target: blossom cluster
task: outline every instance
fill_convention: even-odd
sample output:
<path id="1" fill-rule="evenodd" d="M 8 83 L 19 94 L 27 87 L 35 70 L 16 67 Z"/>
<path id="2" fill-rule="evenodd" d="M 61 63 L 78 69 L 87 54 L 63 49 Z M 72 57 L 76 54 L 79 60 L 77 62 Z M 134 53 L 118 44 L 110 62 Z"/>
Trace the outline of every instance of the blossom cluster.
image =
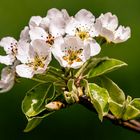
<path id="1" fill-rule="evenodd" d="M 27 78 L 32 78 L 36 74 L 41 74 L 45 72 L 48 66 L 52 59 L 52 54 L 55 59 L 59 62 L 62 67 L 65 67 L 77 69 L 81 67 L 89 58 L 96 55 L 100 53 L 101 49 L 100 45 L 96 39 L 99 38 L 104 38 L 107 43 L 120 43 L 125 41 L 130 38 L 131 32 L 129 27 L 119 26 L 118 23 L 118 18 L 114 15 L 109 12 L 105 14 L 101 14 L 97 19 L 90 11 L 83 9 L 76 13 L 75 16 L 70 16 L 65 9 L 60 10 L 53 8 L 48 11 L 45 17 L 38 16 L 34 16 L 29 20 L 29 24 L 21 32 L 20 37 L 18 41 L 12 37 L 5 37 L 0 40 L 0 45 L 4 50 L 7 54 L 4 56 L 0 55 L 0 63 L 7 65 L 7 67 L 2 70 L 0 84 L 0 88 L 1 88 L 0 92 L 5 92 L 11 89 L 14 84 L 15 78 L 17 76 Z"/>

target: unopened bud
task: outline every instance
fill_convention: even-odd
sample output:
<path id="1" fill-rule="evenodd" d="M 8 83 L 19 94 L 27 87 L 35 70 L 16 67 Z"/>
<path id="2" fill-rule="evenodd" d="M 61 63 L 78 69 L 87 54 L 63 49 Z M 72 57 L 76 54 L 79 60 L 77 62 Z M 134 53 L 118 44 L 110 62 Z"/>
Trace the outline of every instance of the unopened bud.
<path id="1" fill-rule="evenodd" d="M 78 102 L 79 100 L 79 99 L 76 93 L 72 92 L 73 91 L 69 92 L 65 91 L 64 94 L 65 99 L 68 104 L 72 104 Z"/>
<path id="2" fill-rule="evenodd" d="M 83 92 L 81 87 L 78 87 L 78 94 L 79 98 L 81 96 L 83 96 Z"/>
<path id="3" fill-rule="evenodd" d="M 47 109 L 47 110 L 51 111 L 55 111 L 61 109 L 64 105 L 62 102 L 58 101 L 55 101 L 51 102 L 45 105 L 45 106 Z"/>

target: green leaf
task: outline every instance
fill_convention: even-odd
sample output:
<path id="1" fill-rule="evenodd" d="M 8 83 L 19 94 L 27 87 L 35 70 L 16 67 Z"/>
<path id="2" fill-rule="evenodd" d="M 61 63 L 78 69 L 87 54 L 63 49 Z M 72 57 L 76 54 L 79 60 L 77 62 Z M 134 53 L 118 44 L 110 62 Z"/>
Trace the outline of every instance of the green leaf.
<path id="1" fill-rule="evenodd" d="M 140 117 L 140 98 L 136 98 L 130 102 L 126 107 L 126 110 L 123 116 L 123 120 L 127 120 L 134 119 Z"/>
<path id="2" fill-rule="evenodd" d="M 95 84 L 91 83 L 89 83 L 89 87 L 90 93 L 89 93 L 91 101 L 91 102 L 95 108 L 98 113 L 100 121 L 101 120 L 103 119 L 103 115 L 104 116 L 108 113 L 109 109 L 108 98 L 109 100 L 109 95 L 106 89 L 102 88 Z"/>
<path id="3" fill-rule="evenodd" d="M 82 76 L 89 74 L 87 73 L 97 65 L 99 64 L 97 63 L 101 63 L 101 62 L 106 60 L 110 58 L 106 57 L 100 58 L 93 58 L 95 57 L 91 58 L 87 61 L 86 61 L 82 67 L 76 72 L 75 76 L 76 78 L 80 76 L 80 75 L 84 75 Z"/>
<path id="4" fill-rule="evenodd" d="M 69 91 L 77 92 L 77 88 L 76 88 L 74 79 L 69 79 L 67 83 L 67 88 L 68 86 Z"/>
<path id="5" fill-rule="evenodd" d="M 28 132 L 32 130 L 40 124 L 42 120 L 42 118 L 33 118 L 29 120 L 28 119 L 28 123 L 25 129 L 24 128 L 24 132 Z"/>
<path id="6" fill-rule="evenodd" d="M 74 79 L 69 79 L 67 83 L 68 91 L 64 91 L 64 96 L 65 100 L 68 104 L 72 104 L 79 101 L 78 94 L 78 89 L 76 88 Z"/>
<path id="7" fill-rule="evenodd" d="M 35 75 L 35 76 L 31 79 L 40 83 L 49 83 L 50 82 L 57 86 L 65 87 L 66 85 L 65 80 L 67 80 L 64 76 L 64 72 L 62 70 L 58 69 L 55 68 L 50 66 L 47 70 L 46 73 L 40 74 Z"/>
<path id="8" fill-rule="evenodd" d="M 40 83 L 50 83 L 50 82 L 57 86 L 65 87 L 66 85 L 64 80 L 57 76 L 50 74 L 37 74 L 39 75 L 35 75 L 34 78 L 31 79 Z"/>
<path id="9" fill-rule="evenodd" d="M 113 115 L 117 118 L 121 118 L 123 114 L 124 109 L 125 95 L 123 91 L 110 79 L 104 76 L 100 76 L 102 77 L 96 77 L 98 78 L 94 79 L 95 83 L 96 83 L 102 87 L 106 89 L 107 89 L 108 92 L 110 97 L 109 100 L 109 108 Z"/>
<path id="10" fill-rule="evenodd" d="M 117 104 L 119 103 L 112 101 L 114 100 L 109 99 L 109 108 L 112 114 L 118 119 L 122 118 L 125 107 L 124 109 L 124 105 L 120 104 Z"/>
<path id="11" fill-rule="evenodd" d="M 47 117 L 55 112 L 55 111 L 50 112 L 46 110 L 47 111 L 43 111 L 45 112 L 38 115 L 36 117 L 28 118 L 27 116 L 28 122 L 26 128 L 25 127 L 24 132 L 28 132 L 32 130 L 40 124 L 43 119 L 43 118 Z"/>
<path id="12" fill-rule="evenodd" d="M 119 104 L 123 104 L 125 100 L 125 95 L 122 89 L 118 88 L 120 87 L 110 79 L 105 76 L 101 76 L 94 79 L 95 84 L 96 83 L 100 86 L 106 89 L 107 89 L 108 92 L 111 99 L 115 102 Z"/>
<path id="13" fill-rule="evenodd" d="M 46 84 L 38 84 L 32 88 L 32 89 L 28 91 L 22 103 L 22 109 L 25 115 L 29 117 L 31 117 L 35 116 L 41 112 L 45 110 L 45 101 L 46 99 L 51 97 L 52 95 L 53 97 L 54 91 L 53 92 L 50 90 L 53 85 L 49 83 L 48 84 L 44 83 Z"/>
<path id="14" fill-rule="evenodd" d="M 80 82 L 81 87 L 85 88 L 84 89 L 84 94 L 88 97 L 89 97 L 90 89 L 89 88 L 89 84 L 87 80 L 86 79 L 82 79 Z"/>
<path id="15" fill-rule="evenodd" d="M 106 58 L 106 59 L 99 62 L 92 68 L 90 70 L 88 74 L 87 73 L 87 78 L 90 78 L 102 75 L 110 72 L 115 70 L 119 68 L 127 65 L 127 64 L 119 60 L 111 58 Z"/>
<path id="16" fill-rule="evenodd" d="M 70 92 L 71 91 L 73 90 L 74 83 L 74 79 L 69 79 L 67 83 L 67 86 Z"/>

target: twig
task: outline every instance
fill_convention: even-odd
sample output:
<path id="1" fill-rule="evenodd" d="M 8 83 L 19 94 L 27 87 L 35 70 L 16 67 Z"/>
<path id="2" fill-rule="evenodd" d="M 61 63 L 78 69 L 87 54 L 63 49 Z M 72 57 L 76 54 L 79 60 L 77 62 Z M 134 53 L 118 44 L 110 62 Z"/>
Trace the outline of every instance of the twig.
<path id="1" fill-rule="evenodd" d="M 126 121 L 119 119 L 118 119 L 113 115 L 109 113 L 109 115 L 108 113 L 105 117 L 104 115 L 104 118 L 109 120 L 114 124 L 125 128 L 136 132 L 140 133 L 140 122 L 135 120 L 130 120 Z M 97 113 L 93 106 L 86 96 L 82 96 L 81 98 L 80 96 L 80 100 L 79 103 L 87 108 L 92 111 L 96 113 Z"/>

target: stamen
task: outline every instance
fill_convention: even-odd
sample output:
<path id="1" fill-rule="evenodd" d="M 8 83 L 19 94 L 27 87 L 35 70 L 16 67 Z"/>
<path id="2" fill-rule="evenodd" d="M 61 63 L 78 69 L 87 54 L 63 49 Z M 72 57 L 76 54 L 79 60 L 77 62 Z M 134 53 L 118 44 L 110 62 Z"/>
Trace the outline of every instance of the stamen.
<path id="1" fill-rule="evenodd" d="M 77 51 L 71 50 L 70 49 L 66 52 L 68 53 L 64 56 L 63 57 L 64 60 L 68 62 L 69 65 L 71 65 L 75 62 L 81 62 L 82 61 L 80 57 L 78 56 L 82 53 L 83 49 L 75 50 Z"/>
<path id="2" fill-rule="evenodd" d="M 53 45 L 54 43 L 54 35 L 53 37 L 50 33 L 47 38 L 46 43 L 50 44 L 48 45 Z"/>
<path id="3" fill-rule="evenodd" d="M 78 36 L 83 40 L 87 39 L 88 37 L 89 39 L 89 35 L 90 36 L 88 31 L 84 29 L 78 28 L 76 28 L 76 32 L 75 35 Z"/>
<path id="4" fill-rule="evenodd" d="M 33 62 L 29 63 L 28 65 L 34 68 L 34 70 L 37 70 L 39 68 L 37 67 L 44 68 L 45 64 L 42 62 L 47 58 L 42 58 L 44 57 L 40 58 L 37 54 L 36 57 L 35 57 Z"/>

